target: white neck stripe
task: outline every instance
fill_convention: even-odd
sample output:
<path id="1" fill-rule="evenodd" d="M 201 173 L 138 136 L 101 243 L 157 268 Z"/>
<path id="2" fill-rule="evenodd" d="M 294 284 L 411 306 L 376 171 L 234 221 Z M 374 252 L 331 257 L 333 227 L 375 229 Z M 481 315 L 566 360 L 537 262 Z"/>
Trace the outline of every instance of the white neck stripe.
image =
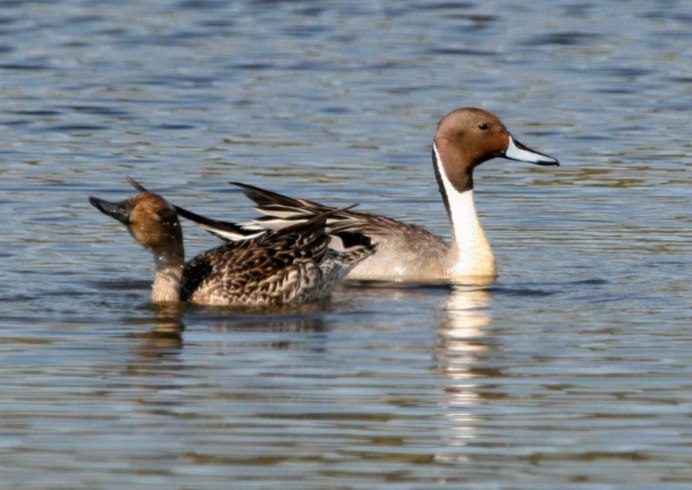
<path id="1" fill-rule="evenodd" d="M 453 274 L 464 275 L 495 275 L 495 265 L 493 255 L 478 218 L 475 206 L 473 189 L 460 192 L 454 187 L 447 175 L 437 147 L 433 144 L 438 170 L 446 195 L 452 235 L 452 253 L 456 255 L 455 262 L 451 268 Z"/>
<path id="2" fill-rule="evenodd" d="M 446 196 L 449 208 L 448 211 L 450 215 L 453 237 L 457 241 L 457 236 L 460 227 L 464 222 L 468 222 L 470 217 L 475 217 L 478 222 L 473 199 L 473 189 L 462 192 L 457 191 L 447 176 L 443 163 L 436 145 L 432 144 L 436 158 L 436 162 Z M 464 202 L 464 206 L 459 205 Z"/>

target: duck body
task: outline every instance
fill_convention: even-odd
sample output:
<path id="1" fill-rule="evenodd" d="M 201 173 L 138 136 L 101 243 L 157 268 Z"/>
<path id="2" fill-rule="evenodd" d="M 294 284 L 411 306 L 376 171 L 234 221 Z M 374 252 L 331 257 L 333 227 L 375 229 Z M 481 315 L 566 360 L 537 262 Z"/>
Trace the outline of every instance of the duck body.
<path id="1" fill-rule="evenodd" d="M 320 213 L 329 213 L 327 225 L 368 237 L 376 247 L 376 251 L 353 268 L 345 279 L 354 280 L 414 282 L 489 282 L 498 275 L 494 255 L 475 208 L 473 170 L 483 162 L 497 157 L 528 162 L 539 165 L 559 165 L 555 158 L 530 149 L 516 141 L 498 118 L 489 112 L 479 108 L 461 108 L 451 112 L 439 122 L 432 146 L 432 160 L 434 173 L 450 224 L 450 240 L 446 241 L 421 227 L 404 223 L 384 216 L 353 211 L 337 211 L 332 207 L 304 199 L 293 198 L 246 184 L 236 183 L 255 204 L 261 216 L 229 233 L 224 229 L 223 222 L 202 221 L 190 218 L 209 231 L 229 240 L 270 230 L 276 230 Z"/>
<path id="2" fill-rule="evenodd" d="M 263 235 L 257 238 L 231 242 L 201 253 L 186 263 L 183 268 L 180 300 L 207 305 L 245 307 L 275 307 L 285 305 L 296 305 L 326 300 L 338 282 L 345 277 L 352 267 L 351 259 L 329 248 L 330 237 L 324 233 L 324 222 L 313 224 L 312 229 L 300 227 Z"/>
<path id="3" fill-rule="evenodd" d="M 327 299 L 335 286 L 355 265 L 373 252 L 374 248 L 369 239 L 361 235 L 338 232 L 327 234 L 326 215 L 315 215 L 277 230 L 263 233 L 258 236 L 228 242 L 198 255 L 188 262 L 184 261 L 183 236 L 176 209 L 159 195 L 150 192 L 131 180 L 141 193 L 131 199 L 114 203 L 91 197 L 90 202 L 99 210 L 123 223 L 138 243 L 151 252 L 154 258 L 155 268 L 151 299 L 153 303 L 182 302 L 219 306 L 260 308 L 298 305 Z M 226 222 L 227 229 L 238 226 Z"/>

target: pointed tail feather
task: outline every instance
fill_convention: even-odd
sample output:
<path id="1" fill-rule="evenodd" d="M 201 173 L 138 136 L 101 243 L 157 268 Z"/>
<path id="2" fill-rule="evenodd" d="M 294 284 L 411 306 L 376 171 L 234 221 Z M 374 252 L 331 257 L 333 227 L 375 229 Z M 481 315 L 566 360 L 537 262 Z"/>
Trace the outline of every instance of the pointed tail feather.
<path id="1" fill-rule="evenodd" d="M 353 204 L 342 208 L 334 208 L 322 213 L 297 214 L 284 222 L 284 225 L 276 230 L 269 230 L 272 232 L 277 233 L 290 232 L 317 227 L 325 228 L 325 233 L 330 234 L 329 217 L 334 214 L 347 211 L 357 206 L 357 204 Z"/>
<path id="2" fill-rule="evenodd" d="M 230 183 L 241 188 L 246 196 L 257 204 L 257 209 L 264 214 L 268 214 L 274 216 L 280 216 L 285 215 L 290 216 L 297 213 L 302 214 L 313 214 L 326 213 L 336 209 L 310 200 L 293 198 L 257 187 L 239 182 L 232 182 Z"/>
<path id="3" fill-rule="evenodd" d="M 359 213 L 349 212 L 352 207 L 338 208 L 324 205 L 310 200 L 293 198 L 277 193 L 246 184 L 235 182 L 231 182 L 242 189 L 248 198 L 255 202 L 256 208 L 262 215 L 250 221 L 241 224 L 243 229 L 251 231 L 259 231 L 263 229 L 274 230 L 289 226 L 297 221 L 307 219 L 311 216 L 322 214 L 328 214 L 328 225 L 342 225 L 349 228 L 353 231 L 358 232 L 360 216 L 366 216 Z"/>
<path id="4" fill-rule="evenodd" d="M 136 189 L 140 192 L 150 192 L 143 186 L 133 178 L 131 176 L 127 175 L 126 176 L 126 180 Z"/>
<path id="5" fill-rule="evenodd" d="M 203 216 L 176 205 L 174 206 L 179 215 L 184 217 L 195 223 L 203 229 L 227 241 L 233 241 L 244 240 L 254 238 L 263 234 L 266 230 L 254 231 L 245 229 L 241 226 L 231 222 L 216 220 Z"/>

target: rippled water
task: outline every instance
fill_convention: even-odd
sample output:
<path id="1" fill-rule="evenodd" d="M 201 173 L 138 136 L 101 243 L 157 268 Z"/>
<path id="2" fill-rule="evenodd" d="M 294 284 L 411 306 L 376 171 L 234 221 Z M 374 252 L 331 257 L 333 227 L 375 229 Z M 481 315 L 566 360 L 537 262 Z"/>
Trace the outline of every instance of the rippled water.
<path id="1" fill-rule="evenodd" d="M 7 1 L 0 3 L 0 201 L 2 209 L 0 308 L 0 487 L 31 489 L 113 488 L 488 489 L 624 488 L 685 489 L 692 487 L 692 379 L 690 183 L 690 111 L 692 107 L 692 11 L 687 2 L 435 2 L 127 1 Z M 504 160 L 489 161 L 476 174 L 478 208 L 499 262 L 501 279 L 489 288 L 343 286 L 326 308 L 293 313 L 241 314 L 195 307 L 157 313 L 147 302 L 152 260 L 117 226 L 88 206 L 87 195 L 115 198 L 132 194 L 123 177 L 129 173 L 182 205 L 219 218 L 246 219 L 253 214 L 246 200 L 226 182 L 238 180 L 334 204 L 352 203 L 446 233 L 446 217 L 432 176 L 429 146 L 437 119 L 454 107 L 482 106 L 500 115 L 521 142 L 560 158 L 560 168 L 540 168 Z M 192 252 L 214 245 L 215 239 L 187 226 L 187 241 Z M 182 336 L 159 333 L 184 327 Z"/>

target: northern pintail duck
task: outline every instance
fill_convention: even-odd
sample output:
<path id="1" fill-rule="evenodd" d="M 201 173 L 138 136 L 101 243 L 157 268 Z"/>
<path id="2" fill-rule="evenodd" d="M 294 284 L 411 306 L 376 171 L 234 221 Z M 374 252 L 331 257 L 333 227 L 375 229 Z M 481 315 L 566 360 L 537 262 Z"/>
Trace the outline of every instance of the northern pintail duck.
<path id="1" fill-rule="evenodd" d="M 137 242 L 153 254 L 155 262 L 155 272 L 151 298 L 154 303 L 186 301 L 199 304 L 223 306 L 270 307 L 301 304 L 326 299 L 336 284 L 359 262 L 371 254 L 374 248 L 369 239 L 356 233 L 328 229 L 326 225 L 327 214 L 316 213 L 299 222 L 276 231 L 264 233 L 257 237 L 230 242 L 202 253 L 188 262 L 184 261 L 183 236 L 176 209 L 159 195 L 148 191 L 130 178 L 131 183 L 141 192 L 133 198 L 114 203 L 91 197 L 89 202 L 105 214 L 123 223 Z M 233 227 L 233 223 L 226 223 L 228 230 Z"/>
<path id="2" fill-rule="evenodd" d="M 258 209 L 264 216 L 244 225 L 243 232 L 249 234 L 283 227 L 306 217 L 332 211 L 328 219 L 329 224 L 338 224 L 341 229 L 360 233 L 370 238 L 377 247 L 376 252 L 358 265 L 348 274 L 347 279 L 423 282 L 444 280 L 465 281 L 475 278 L 494 278 L 497 274 L 495 259 L 475 210 L 473 172 L 480 163 L 498 157 L 543 165 L 560 165 L 556 159 L 528 148 L 515 140 L 500 119 L 488 111 L 476 108 L 460 108 L 449 113 L 439 122 L 432 147 L 432 162 L 439 189 L 448 215 L 451 231 L 451 244 L 422 228 L 382 216 L 352 211 L 334 211 L 334 208 L 304 199 L 296 199 L 248 185 L 235 183 L 244 189 L 245 194 L 256 203 Z M 218 235 L 230 239 L 238 238 L 237 230 L 227 233 L 220 224 L 198 221 L 201 226 Z"/>

